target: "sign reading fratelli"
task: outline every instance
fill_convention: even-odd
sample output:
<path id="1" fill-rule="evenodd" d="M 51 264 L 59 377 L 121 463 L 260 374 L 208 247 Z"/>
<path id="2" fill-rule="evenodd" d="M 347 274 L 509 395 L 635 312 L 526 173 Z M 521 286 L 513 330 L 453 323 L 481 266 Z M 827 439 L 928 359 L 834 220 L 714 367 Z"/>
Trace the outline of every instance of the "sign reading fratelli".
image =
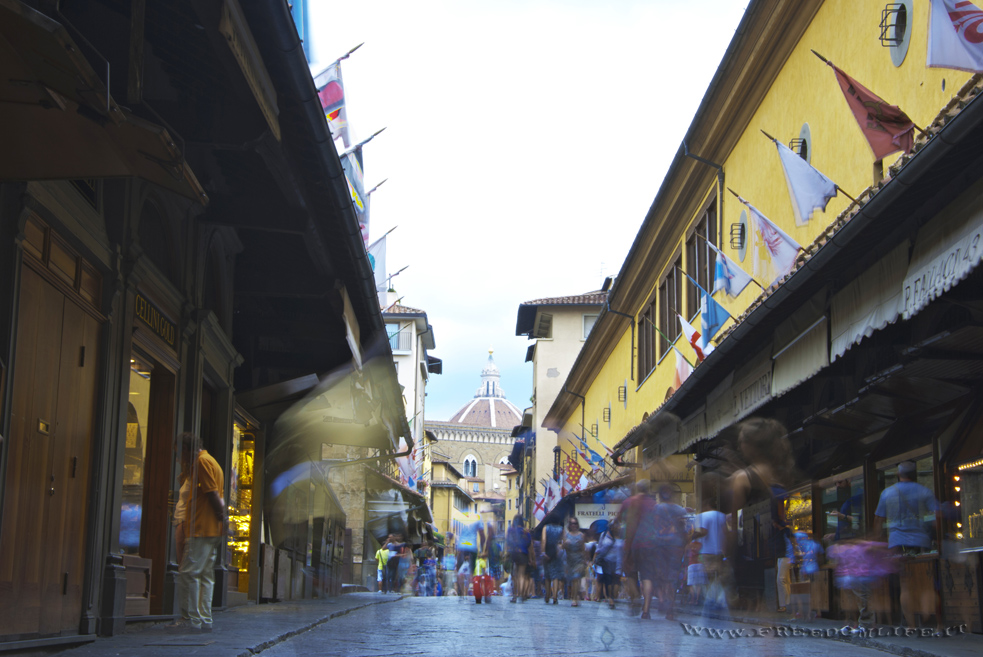
<path id="1" fill-rule="evenodd" d="M 168 320 L 158 308 L 140 294 L 137 294 L 135 300 L 135 315 L 156 335 L 165 341 L 170 347 L 175 347 L 176 335 L 176 325 Z"/>
<path id="2" fill-rule="evenodd" d="M 978 194 L 982 187 L 978 184 L 947 207 L 940 215 L 943 221 L 934 221 L 922 228 L 917 237 L 914 250 L 903 285 L 903 317 L 907 320 L 968 275 L 977 265 L 983 257 L 983 199 Z"/>

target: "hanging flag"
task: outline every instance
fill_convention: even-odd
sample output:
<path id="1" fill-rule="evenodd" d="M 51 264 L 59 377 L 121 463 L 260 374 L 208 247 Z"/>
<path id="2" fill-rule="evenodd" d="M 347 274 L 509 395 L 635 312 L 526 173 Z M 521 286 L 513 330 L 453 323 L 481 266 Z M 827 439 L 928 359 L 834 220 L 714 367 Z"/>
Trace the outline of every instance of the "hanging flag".
<path id="1" fill-rule="evenodd" d="M 715 275 L 713 293 L 723 289 L 730 297 L 736 298 L 751 281 L 752 277 L 731 261 L 718 249 L 712 245 L 710 245 L 716 253 Z"/>
<path id="2" fill-rule="evenodd" d="M 702 349 L 706 357 L 712 352 L 714 348 L 709 342 L 730 315 L 728 312 L 707 293 L 704 290 L 701 296 L 701 325 L 703 341 Z"/>
<path id="3" fill-rule="evenodd" d="M 591 483 L 586 474 L 581 475 L 577 490 L 583 490 L 589 487 L 590 483 Z"/>
<path id="4" fill-rule="evenodd" d="M 537 524 L 543 521 L 547 513 L 546 504 L 546 499 L 544 495 L 539 495 L 537 494 L 534 506 L 533 516 Z"/>
<path id="5" fill-rule="evenodd" d="M 756 232 L 768 254 L 771 265 L 775 275 L 772 281 L 772 285 L 791 272 L 794 267 L 798 252 L 801 248 L 799 244 L 742 198 L 738 197 L 741 202 L 747 207 L 755 226 Z M 766 262 L 761 259 L 758 248 L 754 247 L 753 270 L 756 275 L 763 275 L 767 273 L 768 267 Z"/>
<path id="6" fill-rule="evenodd" d="M 701 334 L 681 316 L 677 314 L 677 317 L 680 323 L 682 331 L 686 337 L 687 340 L 696 353 L 698 362 L 701 362 L 706 358 L 702 348 L 702 343 Z"/>
<path id="7" fill-rule="evenodd" d="M 364 182 L 362 149 L 360 145 L 351 151 L 346 153 L 340 158 L 345 175 L 356 216 L 364 244 L 368 247 L 369 221 L 369 198 L 364 189 Z"/>
<path id="8" fill-rule="evenodd" d="M 910 153 L 914 140 L 914 124 L 899 107 L 887 103 L 830 62 L 826 63 L 834 69 L 837 80 L 846 100 L 873 152 L 876 160 L 899 150 Z"/>
<path id="9" fill-rule="evenodd" d="M 675 352 L 676 362 L 673 384 L 673 389 L 678 390 L 682 384 L 693 372 L 693 368 L 681 353 L 673 346 L 673 351 Z"/>
<path id="10" fill-rule="evenodd" d="M 582 445 L 582 450 L 578 450 L 578 452 L 585 461 L 592 464 L 603 464 L 604 458 L 597 452 L 589 448 L 588 444 L 581 438 L 573 434 Z"/>
<path id="11" fill-rule="evenodd" d="M 415 489 L 416 485 L 417 473 L 416 466 L 411 455 L 406 456 L 397 457 L 396 461 L 400 471 L 401 478 L 401 483 Z M 407 450 L 407 445 L 405 439 L 401 437 L 399 440 L 399 451 L 403 452 Z"/>
<path id="12" fill-rule="evenodd" d="M 949 68 L 979 73 L 983 73 L 983 11 L 968 0 L 932 0 L 928 36 L 927 67 Z"/>
<path id="13" fill-rule="evenodd" d="M 349 148 L 351 140 L 345 105 L 345 94 L 341 71 L 340 62 L 335 62 L 315 78 L 319 98 L 330 128 L 333 140 L 342 139 L 345 148 Z"/>
<path id="14" fill-rule="evenodd" d="M 804 159 L 777 140 L 774 140 L 780 158 L 792 204 L 796 225 L 803 226 L 807 224 L 814 210 L 820 209 L 824 211 L 830 199 L 837 195 L 837 187 L 835 183 L 812 166 Z"/>
<path id="15" fill-rule="evenodd" d="M 581 476 L 585 474 L 586 470 L 580 465 L 573 456 L 568 455 L 566 459 L 565 469 L 565 479 L 568 485 L 570 492 L 574 492 L 579 489 L 579 484 Z"/>
<path id="16" fill-rule="evenodd" d="M 385 235 L 369 246 L 367 250 L 368 257 L 373 270 L 374 280 L 376 289 L 380 296 L 380 306 L 384 300 L 388 287 L 387 283 L 386 260 L 386 242 L 387 236 Z"/>

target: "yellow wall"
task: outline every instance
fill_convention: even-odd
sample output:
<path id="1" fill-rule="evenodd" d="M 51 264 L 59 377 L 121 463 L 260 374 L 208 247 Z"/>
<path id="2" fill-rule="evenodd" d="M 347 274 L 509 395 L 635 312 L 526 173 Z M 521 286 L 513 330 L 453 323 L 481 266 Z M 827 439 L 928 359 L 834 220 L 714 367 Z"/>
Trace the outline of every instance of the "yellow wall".
<path id="1" fill-rule="evenodd" d="M 790 198 L 775 146 L 760 133 L 763 129 L 785 144 L 799 136 L 802 125 L 808 122 L 811 134 L 811 164 L 855 197 L 872 183 L 874 157 L 843 96 L 833 72 L 809 51 L 814 48 L 887 102 L 899 105 L 917 125 L 925 128 L 971 75 L 950 69 L 930 69 L 925 66 L 929 2 L 920 0 L 913 3 L 912 34 L 906 58 L 900 67 L 894 67 L 889 49 L 882 46 L 877 37 L 883 3 L 830 0 L 824 3 L 775 80 L 752 120 L 723 164 L 727 187 L 731 187 L 806 248 L 850 203 L 842 194 L 831 201 L 826 212 L 816 211 L 806 227 L 795 226 Z M 649 375 L 635 371 L 635 382 L 630 381 L 632 352 L 631 331 L 627 328 L 585 395 L 585 424 L 599 423 L 601 441 L 612 447 L 649 413 L 661 406 L 673 381 L 676 356 L 670 351 Z M 750 274 L 752 268 L 750 250 L 743 263 L 729 244 L 729 225 L 739 222 L 743 206 L 724 189 L 721 246 L 725 254 Z M 752 282 L 736 300 L 720 292 L 713 298 L 734 316 L 742 314 L 761 292 Z M 581 435 L 581 410 L 578 404 L 565 420 L 560 437 L 561 443 L 572 434 Z M 689 227 L 699 218 L 693 215 L 685 225 L 663 227 L 676 233 L 685 260 L 684 238 Z M 675 344 L 693 364 L 697 358 L 682 335 Z M 618 387 L 623 385 L 628 378 L 627 407 L 616 400 Z M 612 410 L 610 426 L 602 421 L 602 411 L 610 402 Z M 702 194 L 705 200 L 717 192 L 715 184 L 708 186 Z M 900 156 L 900 152 L 885 158 L 884 170 Z M 683 282 L 684 295 L 696 293 L 691 283 Z M 664 273 L 671 263 L 662 261 L 654 267 Z M 600 453 L 590 437 L 587 444 Z M 699 331 L 699 317 L 692 322 Z M 643 308 L 625 311 L 639 313 Z"/>

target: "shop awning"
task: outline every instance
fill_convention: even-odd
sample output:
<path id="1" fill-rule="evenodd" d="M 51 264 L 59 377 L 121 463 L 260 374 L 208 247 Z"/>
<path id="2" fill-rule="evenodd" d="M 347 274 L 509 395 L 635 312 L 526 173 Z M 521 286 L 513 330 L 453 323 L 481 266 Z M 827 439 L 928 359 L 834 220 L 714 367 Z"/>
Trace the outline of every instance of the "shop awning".
<path id="1" fill-rule="evenodd" d="M 138 118 L 117 105 L 110 95 L 102 78 L 97 75 L 63 26 L 16 0 L 0 0 L 0 81 L 0 148 L 0 180 L 38 180 L 123 177 L 138 177 L 155 183 L 202 204 L 207 203 L 208 199 L 173 139 L 164 128 Z"/>

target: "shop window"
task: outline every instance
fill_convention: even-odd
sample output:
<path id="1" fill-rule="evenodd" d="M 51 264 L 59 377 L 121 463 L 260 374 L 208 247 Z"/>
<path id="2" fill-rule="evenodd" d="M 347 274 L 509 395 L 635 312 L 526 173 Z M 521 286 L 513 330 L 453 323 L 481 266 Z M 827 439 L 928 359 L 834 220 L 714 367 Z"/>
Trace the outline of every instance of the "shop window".
<path id="1" fill-rule="evenodd" d="M 249 543 L 254 473 L 255 438 L 247 423 L 234 422 L 233 429 L 228 508 L 229 513 L 228 534 L 228 550 L 230 566 L 238 571 L 237 589 L 242 592 L 248 592 Z"/>
<path id="2" fill-rule="evenodd" d="M 951 490 L 956 519 L 951 533 L 957 540 L 961 550 L 977 550 L 983 547 L 983 458 L 959 465 L 951 479 Z"/>
<path id="3" fill-rule="evenodd" d="M 152 366 L 144 359 L 133 357 L 131 361 L 124 454 L 122 501 L 119 542 L 121 550 L 126 554 L 139 554 L 143 508 L 145 469 L 151 397 L 151 388 Z"/>
<path id="4" fill-rule="evenodd" d="M 703 290 L 708 292 L 712 291 L 715 263 L 715 254 L 710 245 L 717 246 L 717 223 L 716 200 L 713 198 L 697 222 L 687 242 L 687 273 Z M 687 319 L 694 317 L 699 310 L 701 301 L 700 292 L 690 284 L 687 288 Z"/>
<path id="5" fill-rule="evenodd" d="M 822 488 L 822 524 L 820 528 L 822 537 L 830 537 L 834 541 L 862 537 L 866 535 L 867 527 L 864 502 L 863 479 L 862 473 L 858 473 L 853 476 L 842 478 Z"/>

